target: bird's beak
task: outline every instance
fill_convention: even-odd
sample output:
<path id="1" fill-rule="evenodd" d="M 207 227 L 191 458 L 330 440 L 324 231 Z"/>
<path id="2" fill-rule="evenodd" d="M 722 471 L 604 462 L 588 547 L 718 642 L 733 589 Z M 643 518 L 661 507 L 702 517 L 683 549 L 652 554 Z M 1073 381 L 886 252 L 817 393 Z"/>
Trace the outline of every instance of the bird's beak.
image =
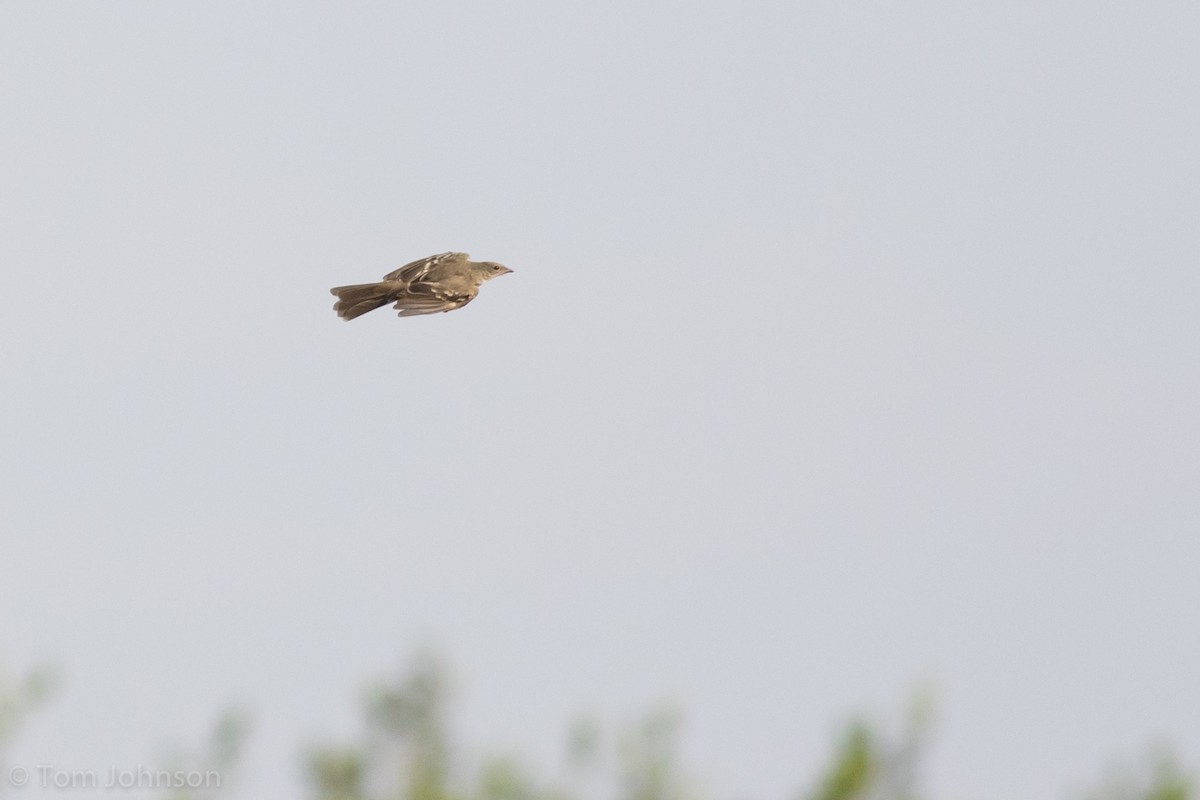
<path id="1" fill-rule="evenodd" d="M 515 271 L 509 268 L 505 267 L 504 268 L 504 273 L 501 274 L 505 274 L 514 272 Z"/>

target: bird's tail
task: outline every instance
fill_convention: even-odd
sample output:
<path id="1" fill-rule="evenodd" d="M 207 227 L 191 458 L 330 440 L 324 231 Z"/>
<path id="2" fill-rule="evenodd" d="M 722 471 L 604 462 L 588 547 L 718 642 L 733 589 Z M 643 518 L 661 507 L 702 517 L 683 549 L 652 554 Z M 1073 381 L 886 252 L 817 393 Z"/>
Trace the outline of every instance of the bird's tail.
<path id="1" fill-rule="evenodd" d="M 330 292 L 338 297 L 338 301 L 334 304 L 334 309 L 340 317 L 346 320 L 350 320 L 389 303 L 394 299 L 386 283 L 372 283 L 368 284 L 351 285 L 332 288 Z"/>

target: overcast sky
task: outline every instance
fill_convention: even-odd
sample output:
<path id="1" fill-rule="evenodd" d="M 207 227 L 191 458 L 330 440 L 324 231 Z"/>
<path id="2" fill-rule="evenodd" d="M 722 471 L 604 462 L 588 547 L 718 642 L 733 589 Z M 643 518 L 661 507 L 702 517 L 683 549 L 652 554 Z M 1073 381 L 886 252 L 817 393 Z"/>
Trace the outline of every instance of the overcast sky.
<path id="1" fill-rule="evenodd" d="M 571 716 L 586 709 L 616 723 L 668 699 L 686 710 L 685 756 L 717 800 L 788 800 L 827 755 L 836 727 L 855 711 L 897 720 L 915 686 L 933 686 L 940 707 L 926 784 L 935 798 L 1050 800 L 1091 781 L 1107 763 L 1168 740 L 1195 763 L 1200 747 L 1200 8 L 1195 3 L 549 2 L 32 2 L 0 8 L 1 520 L 0 659 L 14 673 L 46 660 L 62 667 L 64 690 L 18 742 L 14 762 L 96 770 L 155 762 L 165 743 L 195 743 L 228 701 L 244 702 L 257 718 L 240 798 L 301 797 L 300 747 L 356 734 L 363 683 L 397 671 L 417 647 L 432 643 L 456 668 L 458 734 L 478 752 L 495 745 L 553 765 Z M 332 313 L 329 286 L 373 280 L 405 262 L 450 249 L 513 267 L 461 312 L 401 320 L 388 308 L 347 324 Z"/>

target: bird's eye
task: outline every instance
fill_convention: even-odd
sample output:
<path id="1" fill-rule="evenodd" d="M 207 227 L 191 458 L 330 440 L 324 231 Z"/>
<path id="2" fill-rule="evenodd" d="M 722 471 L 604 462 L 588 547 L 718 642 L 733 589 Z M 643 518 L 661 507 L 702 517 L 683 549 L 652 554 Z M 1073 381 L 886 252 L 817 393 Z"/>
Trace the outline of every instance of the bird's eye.
<path id="1" fill-rule="evenodd" d="M 493 265 L 492 268 L 493 271 L 499 271 L 500 268 L 499 265 Z"/>

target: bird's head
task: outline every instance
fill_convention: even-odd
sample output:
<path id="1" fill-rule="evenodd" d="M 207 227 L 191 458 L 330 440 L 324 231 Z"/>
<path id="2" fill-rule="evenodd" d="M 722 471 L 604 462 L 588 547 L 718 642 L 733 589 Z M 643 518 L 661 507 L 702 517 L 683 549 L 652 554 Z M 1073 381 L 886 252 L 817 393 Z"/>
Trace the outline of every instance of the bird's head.
<path id="1" fill-rule="evenodd" d="M 514 271 L 496 262 L 480 262 L 477 267 L 480 274 L 481 280 L 485 281 Z"/>

